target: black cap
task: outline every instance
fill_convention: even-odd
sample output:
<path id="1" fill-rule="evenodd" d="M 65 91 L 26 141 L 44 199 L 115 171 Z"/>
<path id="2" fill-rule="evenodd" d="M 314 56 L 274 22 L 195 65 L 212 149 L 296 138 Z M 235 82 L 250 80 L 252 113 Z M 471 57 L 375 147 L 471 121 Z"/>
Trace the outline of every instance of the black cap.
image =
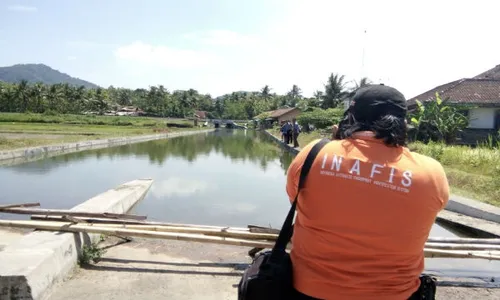
<path id="1" fill-rule="evenodd" d="M 403 94 L 394 88 L 383 85 L 368 85 L 357 90 L 352 99 L 350 105 L 349 110 L 358 122 L 368 122 L 368 123 L 378 120 L 381 116 L 392 115 L 403 118 L 406 117 L 407 111 L 406 99 Z"/>

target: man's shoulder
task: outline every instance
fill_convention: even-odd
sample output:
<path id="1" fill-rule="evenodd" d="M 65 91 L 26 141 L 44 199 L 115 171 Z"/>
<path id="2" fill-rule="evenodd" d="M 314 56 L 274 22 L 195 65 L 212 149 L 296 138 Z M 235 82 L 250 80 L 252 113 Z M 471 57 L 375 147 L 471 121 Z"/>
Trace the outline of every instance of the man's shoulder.
<path id="1" fill-rule="evenodd" d="M 321 137 L 310 142 L 303 147 L 301 149 L 299 153 L 297 154 L 296 159 L 300 159 L 305 160 L 305 159 L 314 146 L 322 140 Z M 330 141 L 327 143 L 329 144 L 332 142 Z"/>
<path id="2" fill-rule="evenodd" d="M 429 156 L 408 150 L 408 152 L 411 156 L 412 160 L 413 160 L 419 165 L 426 169 L 434 172 L 438 172 L 444 174 L 445 172 L 443 167 L 441 163 L 437 160 Z"/>

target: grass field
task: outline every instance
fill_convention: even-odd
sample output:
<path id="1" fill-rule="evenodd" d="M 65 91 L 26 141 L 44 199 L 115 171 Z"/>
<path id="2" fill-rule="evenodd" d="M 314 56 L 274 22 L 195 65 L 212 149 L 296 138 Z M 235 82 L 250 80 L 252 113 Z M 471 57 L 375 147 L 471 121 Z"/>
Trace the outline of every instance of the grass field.
<path id="1" fill-rule="evenodd" d="M 408 146 L 411 150 L 431 157 L 439 161 L 445 169 L 451 188 L 452 193 L 484 202 L 494 205 L 500 206 L 500 148 L 493 149 L 485 147 L 472 148 L 464 146 L 451 146 L 435 143 L 426 144 L 420 143 L 413 143 Z M 299 142 L 300 146 L 304 146 L 315 139 L 323 137 L 332 137 L 329 131 L 315 131 L 311 133 L 302 133 L 299 136 Z M 279 136 L 279 129 L 271 129 L 274 135 Z"/>
<path id="2" fill-rule="evenodd" d="M 38 114 L 30 114 L 0 113 L 0 150 L 9 150 L 43 145 L 58 144 L 74 142 L 85 140 L 104 139 L 114 137 L 128 136 L 150 134 L 183 130 L 191 130 L 195 129 L 192 121 L 174 119 L 176 120 L 140 117 L 95 116 L 69 115 L 60 115 L 50 116 Z"/>

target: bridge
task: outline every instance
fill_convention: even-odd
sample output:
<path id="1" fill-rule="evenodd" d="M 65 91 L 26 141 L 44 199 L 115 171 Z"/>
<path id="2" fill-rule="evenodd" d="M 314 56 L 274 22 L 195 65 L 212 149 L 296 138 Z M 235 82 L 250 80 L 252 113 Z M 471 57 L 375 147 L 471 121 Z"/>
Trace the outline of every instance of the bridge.
<path id="1" fill-rule="evenodd" d="M 247 127 L 248 120 L 240 120 L 232 121 L 234 120 L 217 119 L 208 120 L 208 121 L 214 124 L 215 128 L 224 127 L 229 128 L 233 128 L 246 129 Z M 236 123 L 239 123 L 243 125 L 239 125 Z"/>

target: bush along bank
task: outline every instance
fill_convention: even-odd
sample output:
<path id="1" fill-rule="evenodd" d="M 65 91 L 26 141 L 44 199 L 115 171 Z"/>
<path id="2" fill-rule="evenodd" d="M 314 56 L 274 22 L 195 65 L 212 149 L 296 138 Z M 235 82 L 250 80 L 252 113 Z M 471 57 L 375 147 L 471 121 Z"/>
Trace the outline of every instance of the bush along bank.
<path id="1" fill-rule="evenodd" d="M 427 144 L 417 142 L 410 144 L 409 148 L 413 151 L 429 156 L 439 161 L 444 167 L 451 187 L 454 194 L 471 198 L 497 206 L 500 206 L 500 148 L 494 148 L 483 146 L 472 148 L 465 146 L 446 145 L 442 143 L 431 142 Z"/>

